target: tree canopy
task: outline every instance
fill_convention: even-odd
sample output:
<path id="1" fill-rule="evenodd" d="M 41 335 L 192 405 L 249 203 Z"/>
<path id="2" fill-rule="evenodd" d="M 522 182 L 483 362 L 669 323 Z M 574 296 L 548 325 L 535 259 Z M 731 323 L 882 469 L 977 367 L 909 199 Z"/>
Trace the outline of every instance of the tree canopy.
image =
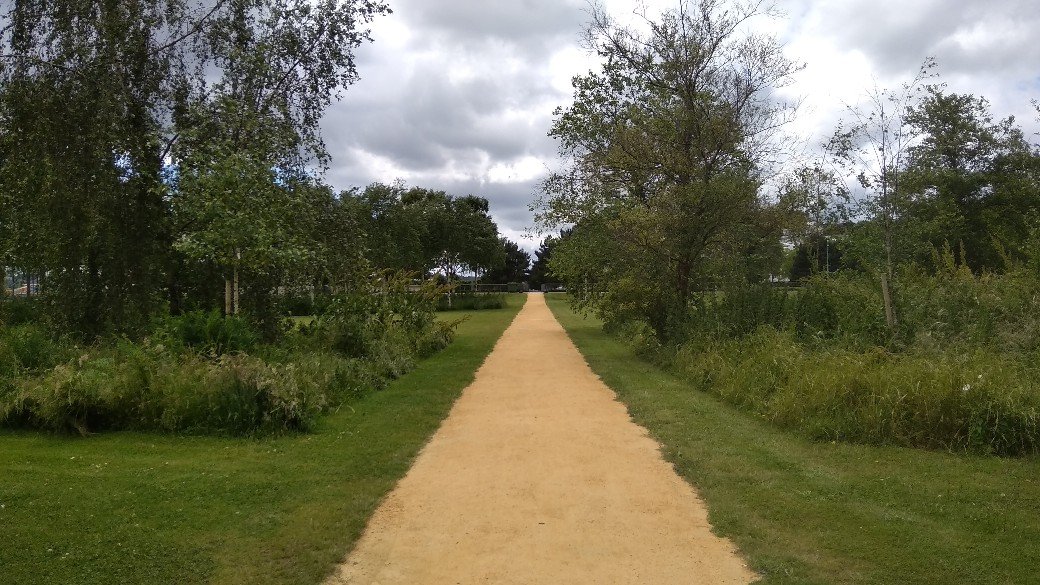
<path id="1" fill-rule="evenodd" d="M 681 1 L 678 7 L 649 22 L 646 35 L 613 22 L 601 6 L 594 7 L 586 38 L 603 60 L 601 70 L 574 78 L 574 104 L 557 110 L 551 132 L 569 165 L 544 183 L 545 196 L 538 205 L 541 226 L 577 225 L 573 234 L 554 251 L 551 270 L 565 279 L 579 303 L 595 304 L 608 319 L 633 317 L 647 320 L 659 334 L 667 335 L 671 319 L 683 320 L 694 292 L 718 280 L 766 270 L 769 261 L 780 259 L 778 227 L 759 192 L 763 171 L 774 151 L 776 130 L 788 120 L 792 106 L 775 101 L 773 90 L 789 82 L 799 66 L 784 57 L 780 44 L 769 36 L 746 33 L 744 25 L 752 19 L 769 15 L 762 2 L 729 6 L 719 0 Z"/>

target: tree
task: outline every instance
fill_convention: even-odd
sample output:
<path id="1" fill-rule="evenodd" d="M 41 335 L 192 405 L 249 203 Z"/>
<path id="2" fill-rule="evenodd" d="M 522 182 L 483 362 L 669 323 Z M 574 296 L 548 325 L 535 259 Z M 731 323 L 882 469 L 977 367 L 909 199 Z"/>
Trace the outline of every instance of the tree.
<path id="1" fill-rule="evenodd" d="M 504 260 L 504 254 L 499 241 L 498 228 L 490 216 L 488 199 L 471 195 L 456 198 L 443 192 L 415 188 L 404 194 L 403 201 L 406 206 L 415 206 L 421 210 L 426 226 L 423 247 L 429 268 L 434 268 L 446 277 L 449 281 L 457 279 L 461 272 L 478 273 L 488 271 L 501 265 Z"/>
<path id="2" fill-rule="evenodd" d="M 907 121 L 922 138 L 910 148 L 902 182 L 910 200 L 908 218 L 923 244 L 916 252 L 916 259 L 930 258 L 933 252 L 948 244 L 963 251 L 963 261 L 974 270 L 998 270 L 1006 268 L 1007 260 L 1024 260 L 1029 231 L 1028 218 L 1040 208 L 1040 193 L 1031 177 L 1034 154 L 1024 135 L 1011 117 L 995 122 L 990 114 L 988 100 L 968 94 L 945 93 L 941 85 L 929 85 L 920 103 L 909 108 Z"/>
<path id="3" fill-rule="evenodd" d="M 563 230 L 559 236 L 548 236 L 540 243 L 539 247 L 535 252 L 535 258 L 531 268 L 528 282 L 532 289 L 539 289 L 542 285 L 553 281 L 553 274 L 549 268 L 549 263 L 551 259 L 553 250 L 558 242 L 568 234 L 570 230 Z"/>
<path id="4" fill-rule="evenodd" d="M 367 249 L 366 254 L 374 267 L 425 273 L 432 268 L 431 258 L 425 247 L 427 240 L 429 214 L 424 204 L 416 204 L 422 198 L 415 189 L 409 190 L 402 184 L 385 185 L 377 183 L 368 186 L 358 196 L 364 215 L 362 223 L 366 232 Z M 405 196 L 410 190 L 409 205 L 404 202 Z"/>
<path id="5" fill-rule="evenodd" d="M 557 139 L 569 166 L 543 183 L 544 196 L 538 205 L 540 225 L 547 229 L 568 224 L 580 226 L 554 253 L 551 270 L 565 279 L 576 304 L 595 307 L 607 320 L 645 320 L 664 338 L 687 317 L 694 293 L 749 270 L 744 251 L 757 250 L 763 239 L 779 243 L 779 229 L 759 192 L 764 166 L 776 150 L 775 133 L 791 117 L 793 106 L 774 101 L 774 89 L 789 82 L 799 66 L 787 60 L 775 38 L 745 32 L 747 21 L 771 12 L 762 2 L 740 3 L 680 1 L 678 8 L 664 13 L 657 22 L 647 21 L 647 35 L 614 23 L 600 6 L 594 7 L 586 39 L 604 61 L 599 71 L 574 78 L 575 102 L 557 111 L 550 135 Z"/>
<path id="6" fill-rule="evenodd" d="M 793 283 L 818 272 L 831 272 L 840 269 L 842 254 L 839 250 L 837 236 L 842 225 L 848 218 L 849 193 L 842 181 L 832 171 L 825 169 L 822 163 L 797 168 L 781 185 L 779 206 L 786 216 L 786 234 L 788 241 L 795 246 L 789 277 Z"/>
<path id="7" fill-rule="evenodd" d="M 920 98 L 924 80 L 933 77 L 934 59 L 928 58 L 912 79 L 896 91 L 876 87 L 868 93 L 868 104 L 864 107 L 846 107 L 852 118 L 850 126 L 840 125 L 826 145 L 826 149 L 840 166 L 856 177 L 859 184 L 869 195 L 862 200 L 863 213 L 880 228 L 881 257 L 876 269 L 880 272 L 887 325 L 893 332 L 897 325 L 893 284 L 896 249 L 896 232 L 907 207 L 900 181 L 909 151 L 919 137 L 917 130 L 909 123 L 908 114 L 911 108 Z"/>
<path id="8" fill-rule="evenodd" d="M 91 337 L 109 329 L 128 330 L 143 322 L 160 307 L 164 287 L 172 309 L 178 302 L 178 278 L 190 262 L 174 250 L 174 243 L 206 231 L 206 226 L 175 223 L 173 201 L 183 210 L 196 206 L 200 212 L 181 214 L 195 219 L 207 216 L 201 208 L 225 194 L 233 201 L 248 200 L 249 192 L 202 192 L 208 181 L 190 178 L 233 174 L 249 159 L 254 181 L 266 172 L 275 184 L 300 175 L 316 160 L 319 173 L 327 157 L 318 132 L 318 119 L 337 92 L 357 79 L 352 51 L 369 37 L 363 25 L 389 9 L 374 0 L 129 0 L 117 2 L 24 0 L 12 4 L 0 34 L 0 117 L 11 130 L 4 145 L 8 154 L 0 168 L 0 191 L 11 194 L 13 214 L 3 220 L 18 226 L 10 260 L 47 276 L 48 299 L 56 315 L 81 334 Z M 276 192 L 265 187 L 259 199 Z M 195 190 L 177 191 L 181 183 Z"/>
<path id="9" fill-rule="evenodd" d="M 484 277 L 488 282 L 502 284 L 513 282 L 526 282 L 528 278 L 528 273 L 531 263 L 530 254 L 508 239 L 503 237 L 499 239 L 503 252 L 504 260 L 502 265 L 489 271 Z"/>

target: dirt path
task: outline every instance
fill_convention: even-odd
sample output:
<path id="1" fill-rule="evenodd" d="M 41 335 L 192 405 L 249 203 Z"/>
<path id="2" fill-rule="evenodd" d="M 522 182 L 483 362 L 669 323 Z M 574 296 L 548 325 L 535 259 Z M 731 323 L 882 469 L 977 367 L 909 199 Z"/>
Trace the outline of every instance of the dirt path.
<path id="1" fill-rule="evenodd" d="M 589 368 L 545 304 L 543 295 L 533 293 L 412 468 L 377 510 L 357 546 L 328 584 L 613 584 L 748 583 L 754 578 L 730 543 L 711 534 L 704 506 L 690 486 L 677 476 L 644 429 L 631 422 L 625 408 Z"/>

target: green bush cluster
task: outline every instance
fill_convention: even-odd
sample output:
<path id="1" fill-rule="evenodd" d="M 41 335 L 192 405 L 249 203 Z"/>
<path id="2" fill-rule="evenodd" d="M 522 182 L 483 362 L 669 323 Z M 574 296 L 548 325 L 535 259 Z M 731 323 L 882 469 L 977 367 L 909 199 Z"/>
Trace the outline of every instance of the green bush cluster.
<path id="1" fill-rule="evenodd" d="M 224 316 L 216 309 L 209 311 L 192 311 L 179 316 L 166 317 L 159 322 L 156 328 L 156 337 L 169 344 L 184 349 L 190 349 L 200 352 L 218 355 L 252 350 L 260 341 L 260 335 L 250 325 L 246 318 L 234 315 Z"/>
<path id="2" fill-rule="evenodd" d="M 333 296 L 322 293 L 313 295 L 309 293 L 300 294 L 296 293 L 292 293 L 281 296 L 278 301 L 278 308 L 281 314 L 292 316 L 310 316 L 320 314 L 326 311 Z"/>
<path id="3" fill-rule="evenodd" d="M 442 291 L 435 284 L 412 285 L 406 276 L 387 274 L 370 286 L 337 296 L 313 324 L 288 334 L 276 345 L 264 345 L 246 318 L 221 316 L 218 312 L 194 312 L 158 321 L 154 334 L 137 344 L 124 339 L 84 347 L 52 335 L 41 325 L 25 324 L 0 329 L 0 425 L 85 434 L 120 429 L 244 435 L 309 429 L 321 414 L 378 389 L 413 368 L 417 359 L 439 350 L 451 343 L 455 324 L 436 321 L 436 299 Z"/>
<path id="4" fill-rule="evenodd" d="M 22 373 L 34 373 L 51 368 L 68 359 L 75 353 L 74 347 L 69 340 L 61 338 L 44 326 L 37 324 L 22 322 L 12 326 L 0 327 L 0 375 L 16 376 Z"/>
<path id="5" fill-rule="evenodd" d="M 371 363 L 330 354 L 313 353 L 295 356 L 292 362 L 275 363 L 247 354 L 225 355 L 213 360 L 194 353 L 172 358 L 162 350 L 125 345 L 119 348 L 107 349 L 56 367 L 41 376 L 29 378 L 6 388 L 0 400 L 0 418 L 6 425 L 83 433 L 120 429 L 229 434 L 235 435 L 308 429 L 321 414 L 386 382 Z"/>
<path id="6" fill-rule="evenodd" d="M 916 269 L 908 269 L 900 274 L 893 288 L 899 325 L 891 332 L 886 324 L 880 280 L 867 274 L 851 272 L 815 276 L 804 281 L 801 287 L 793 288 L 764 285 L 736 286 L 703 295 L 695 305 L 680 334 L 667 341 L 680 344 L 694 337 L 739 337 L 750 334 L 763 326 L 794 333 L 801 343 L 823 341 L 861 348 L 880 346 L 895 349 L 919 347 L 940 348 L 981 345 L 1008 351 L 1030 351 L 1040 348 L 1040 280 L 1027 271 L 977 275 L 964 268 L 952 268 L 933 276 Z"/>
<path id="7" fill-rule="evenodd" d="M 500 309 L 505 307 L 507 302 L 506 297 L 507 295 L 503 293 L 453 293 L 450 295 L 446 294 L 442 295 L 438 298 L 437 307 L 437 311 L 468 310 Z"/>
<path id="8" fill-rule="evenodd" d="M 645 357 L 673 369 L 697 387 L 782 426 L 797 429 L 814 438 L 1009 455 L 1040 453 L 1040 286 L 1034 274 L 1019 271 L 1000 275 L 976 275 L 952 265 L 935 276 L 910 270 L 898 275 L 896 293 L 899 324 L 893 333 L 886 326 L 879 282 L 864 274 L 852 273 L 812 277 L 798 290 L 766 286 L 725 289 L 704 297 L 692 311 L 684 336 L 662 341 L 648 324 L 632 322 L 611 327 Z"/>

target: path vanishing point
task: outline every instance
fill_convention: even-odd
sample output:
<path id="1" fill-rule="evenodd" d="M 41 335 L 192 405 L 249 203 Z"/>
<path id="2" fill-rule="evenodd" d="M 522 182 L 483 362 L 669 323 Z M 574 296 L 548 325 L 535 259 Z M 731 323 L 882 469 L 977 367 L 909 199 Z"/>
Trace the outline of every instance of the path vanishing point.
<path id="1" fill-rule="evenodd" d="M 712 534 L 703 502 L 663 459 L 658 446 L 641 427 L 632 422 L 625 407 L 591 370 L 547 307 L 543 295 L 533 293 L 405 477 L 379 506 L 354 550 L 326 583 L 379 585 L 492 584 L 746 584 L 756 579 L 730 542 Z"/>

